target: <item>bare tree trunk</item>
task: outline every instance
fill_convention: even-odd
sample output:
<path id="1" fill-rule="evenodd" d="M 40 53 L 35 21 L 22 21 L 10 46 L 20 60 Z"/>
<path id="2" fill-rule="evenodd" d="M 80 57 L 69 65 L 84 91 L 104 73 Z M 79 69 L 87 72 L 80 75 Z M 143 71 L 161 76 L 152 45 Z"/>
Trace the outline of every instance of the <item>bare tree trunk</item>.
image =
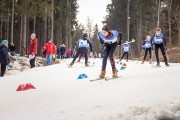
<path id="1" fill-rule="evenodd" d="M 130 23 L 129 10 L 130 4 L 130 0 L 126 1 L 128 2 L 127 5 L 127 39 L 129 42 L 129 27 Z"/>
<path id="2" fill-rule="evenodd" d="M 3 30 L 3 24 L 4 18 L 3 20 L 4 16 L 4 13 L 2 13 L 1 16 L 2 20 L 1 18 L 1 22 L 0 31 L 1 29 L 0 34 L 1 38 L 3 38 L 3 32 L 2 34 Z"/>
<path id="3" fill-rule="evenodd" d="M 36 30 L 36 16 L 34 16 L 34 20 L 33 27 L 33 31 L 35 34 Z"/>
<path id="4" fill-rule="evenodd" d="M 52 0 L 52 7 L 51 20 L 51 37 L 52 41 L 53 39 L 54 35 L 53 37 L 54 24 L 54 0 Z"/>
<path id="5" fill-rule="evenodd" d="M 26 53 L 26 41 L 27 27 L 27 17 L 25 13 L 23 16 L 24 21 L 23 19 L 23 45 L 22 43 L 23 47 L 23 55 L 27 54 Z"/>
<path id="6" fill-rule="evenodd" d="M 172 0 L 171 0 L 169 5 L 168 12 L 168 17 L 169 31 L 169 44 L 171 48 L 172 45 L 171 32 L 171 8 Z"/>
<path id="7" fill-rule="evenodd" d="M 45 44 L 47 40 L 47 16 L 45 16 L 44 21 L 44 32 L 43 36 L 44 40 L 43 40 Z"/>
<path id="8" fill-rule="evenodd" d="M 142 39 L 143 39 L 142 36 L 143 32 L 142 34 L 142 12 L 140 10 L 139 18 L 138 31 L 138 55 L 141 51 L 139 50 L 141 49 Z"/>
<path id="9" fill-rule="evenodd" d="M 9 39 L 9 10 L 8 8 L 7 17 L 7 39 Z"/>
<path id="10" fill-rule="evenodd" d="M 23 34 L 22 35 L 23 31 L 23 16 L 21 14 L 21 18 L 20 29 L 20 40 L 19 47 L 19 51 L 22 55 L 22 46 Z"/>
<path id="11" fill-rule="evenodd" d="M 14 29 L 14 0 L 12 2 L 12 11 L 11 18 L 12 16 L 11 21 L 11 42 L 13 42 L 14 33 L 13 35 Z"/>

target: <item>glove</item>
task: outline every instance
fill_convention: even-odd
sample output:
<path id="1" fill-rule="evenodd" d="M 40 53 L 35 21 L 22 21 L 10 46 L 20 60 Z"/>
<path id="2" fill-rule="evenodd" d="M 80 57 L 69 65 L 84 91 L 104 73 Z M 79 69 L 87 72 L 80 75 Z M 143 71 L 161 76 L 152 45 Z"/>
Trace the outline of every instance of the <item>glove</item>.
<path id="1" fill-rule="evenodd" d="M 150 49 L 154 50 L 154 46 Z"/>

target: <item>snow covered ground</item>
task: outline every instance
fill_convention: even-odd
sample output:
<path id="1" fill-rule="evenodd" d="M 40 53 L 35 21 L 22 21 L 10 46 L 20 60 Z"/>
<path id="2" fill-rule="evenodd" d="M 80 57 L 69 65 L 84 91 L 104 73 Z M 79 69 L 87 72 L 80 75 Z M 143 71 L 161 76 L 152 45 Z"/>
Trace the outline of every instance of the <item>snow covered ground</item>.
<path id="1" fill-rule="evenodd" d="M 132 62 L 127 62 L 127 69 L 118 73 L 121 77 L 117 79 L 109 81 L 102 80 L 93 82 L 90 82 L 90 79 L 98 78 L 101 68 L 101 59 L 95 59 L 95 66 L 91 67 L 82 67 L 85 65 L 81 63 L 74 64 L 73 68 L 68 68 L 66 63 L 70 63 L 71 58 L 63 63 L 46 67 L 32 69 L 24 72 L 2 78 L 0 78 L 0 120 L 159 120 L 157 119 L 165 120 L 165 118 L 168 120 L 180 120 L 180 64 L 172 64 L 174 67 L 165 67 L 164 62 L 160 68 L 153 67 L 147 63 L 143 65 Z M 19 84 L 31 83 L 38 89 L 18 92 L 16 90 Z M 77 80 L 78 75 L 84 73 L 89 76 L 87 79 Z M 108 61 L 107 72 L 107 77 L 111 77 L 111 68 Z M 117 68 L 120 69 L 121 65 L 117 64 Z"/>

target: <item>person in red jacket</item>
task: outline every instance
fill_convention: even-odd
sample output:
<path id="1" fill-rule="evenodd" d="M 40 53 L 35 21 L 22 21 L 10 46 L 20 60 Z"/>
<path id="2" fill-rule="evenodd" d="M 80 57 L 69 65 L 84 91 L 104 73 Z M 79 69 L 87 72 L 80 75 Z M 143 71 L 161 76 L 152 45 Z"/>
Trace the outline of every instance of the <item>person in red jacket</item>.
<path id="1" fill-rule="evenodd" d="M 53 44 L 52 39 L 47 40 L 49 41 L 44 45 L 44 50 L 46 50 L 46 59 L 47 65 L 51 65 L 52 63 L 52 57 L 55 53 L 56 55 L 56 46 Z"/>
<path id="2" fill-rule="evenodd" d="M 37 54 L 38 38 L 37 40 L 36 35 L 35 33 L 32 33 L 31 36 L 30 44 L 28 53 L 29 55 L 30 62 L 31 68 L 35 67 L 35 58 Z"/>

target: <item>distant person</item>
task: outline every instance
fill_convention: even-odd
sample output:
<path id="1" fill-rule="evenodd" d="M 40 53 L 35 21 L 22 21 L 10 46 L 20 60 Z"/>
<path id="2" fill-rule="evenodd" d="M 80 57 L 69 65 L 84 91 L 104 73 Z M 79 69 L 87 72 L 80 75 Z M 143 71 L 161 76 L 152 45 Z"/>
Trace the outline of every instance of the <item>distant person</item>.
<path id="1" fill-rule="evenodd" d="M 66 48 L 64 44 L 62 44 L 62 46 L 60 50 L 61 55 L 61 59 L 63 59 L 65 56 Z"/>
<path id="2" fill-rule="evenodd" d="M 15 55 L 15 50 L 16 50 L 15 46 L 13 42 L 12 41 L 9 47 L 10 54 L 13 56 Z"/>
<path id="3" fill-rule="evenodd" d="M 60 44 L 57 48 L 57 59 L 60 59 L 61 57 L 61 46 Z"/>
<path id="4" fill-rule="evenodd" d="M 142 46 L 144 50 L 145 48 L 145 53 L 142 63 L 143 65 L 146 58 L 148 51 L 149 53 L 150 58 L 149 63 L 152 64 L 152 50 L 151 37 L 148 35 L 146 39 L 143 43 L 143 45 Z"/>
<path id="5" fill-rule="evenodd" d="M 47 66 L 50 65 L 52 65 L 53 55 L 56 54 L 56 46 L 53 44 L 52 39 L 47 40 L 49 41 L 44 45 L 44 50 L 46 50 L 46 58 Z"/>
<path id="6" fill-rule="evenodd" d="M 35 59 L 37 54 L 38 40 L 36 37 L 36 34 L 34 33 L 32 33 L 31 36 L 30 44 L 28 53 L 29 55 L 31 68 L 35 67 Z"/>
<path id="7" fill-rule="evenodd" d="M 5 72 L 6 70 L 6 66 L 9 65 L 10 62 L 8 52 L 8 40 L 3 40 L 0 46 L 0 58 L 1 68 L 1 72 L 0 77 L 4 77 Z"/>
<path id="8" fill-rule="evenodd" d="M 124 52 L 120 60 L 121 61 L 126 54 L 126 60 L 128 63 L 128 59 L 130 48 L 130 46 L 128 41 L 127 40 L 125 44 L 124 42 L 123 49 Z"/>
<path id="9" fill-rule="evenodd" d="M 72 66 L 76 60 L 77 58 L 80 54 L 83 55 L 84 55 L 85 59 L 85 66 L 89 66 L 88 63 L 88 53 L 87 44 L 89 44 L 91 52 L 92 52 L 92 46 L 90 42 L 87 38 L 88 37 L 86 33 L 84 35 L 83 33 L 83 38 L 79 39 L 78 42 L 78 50 L 75 56 L 70 64 L 70 66 Z"/>
<path id="10" fill-rule="evenodd" d="M 166 66 L 169 66 L 166 53 L 167 48 L 166 45 L 166 40 L 165 36 L 161 33 L 161 28 L 156 28 L 156 33 L 152 36 L 151 41 L 154 45 L 155 49 L 156 60 L 157 62 L 157 66 L 160 66 L 159 56 L 158 51 L 160 49 L 162 53 L 165 63 Z"/>

